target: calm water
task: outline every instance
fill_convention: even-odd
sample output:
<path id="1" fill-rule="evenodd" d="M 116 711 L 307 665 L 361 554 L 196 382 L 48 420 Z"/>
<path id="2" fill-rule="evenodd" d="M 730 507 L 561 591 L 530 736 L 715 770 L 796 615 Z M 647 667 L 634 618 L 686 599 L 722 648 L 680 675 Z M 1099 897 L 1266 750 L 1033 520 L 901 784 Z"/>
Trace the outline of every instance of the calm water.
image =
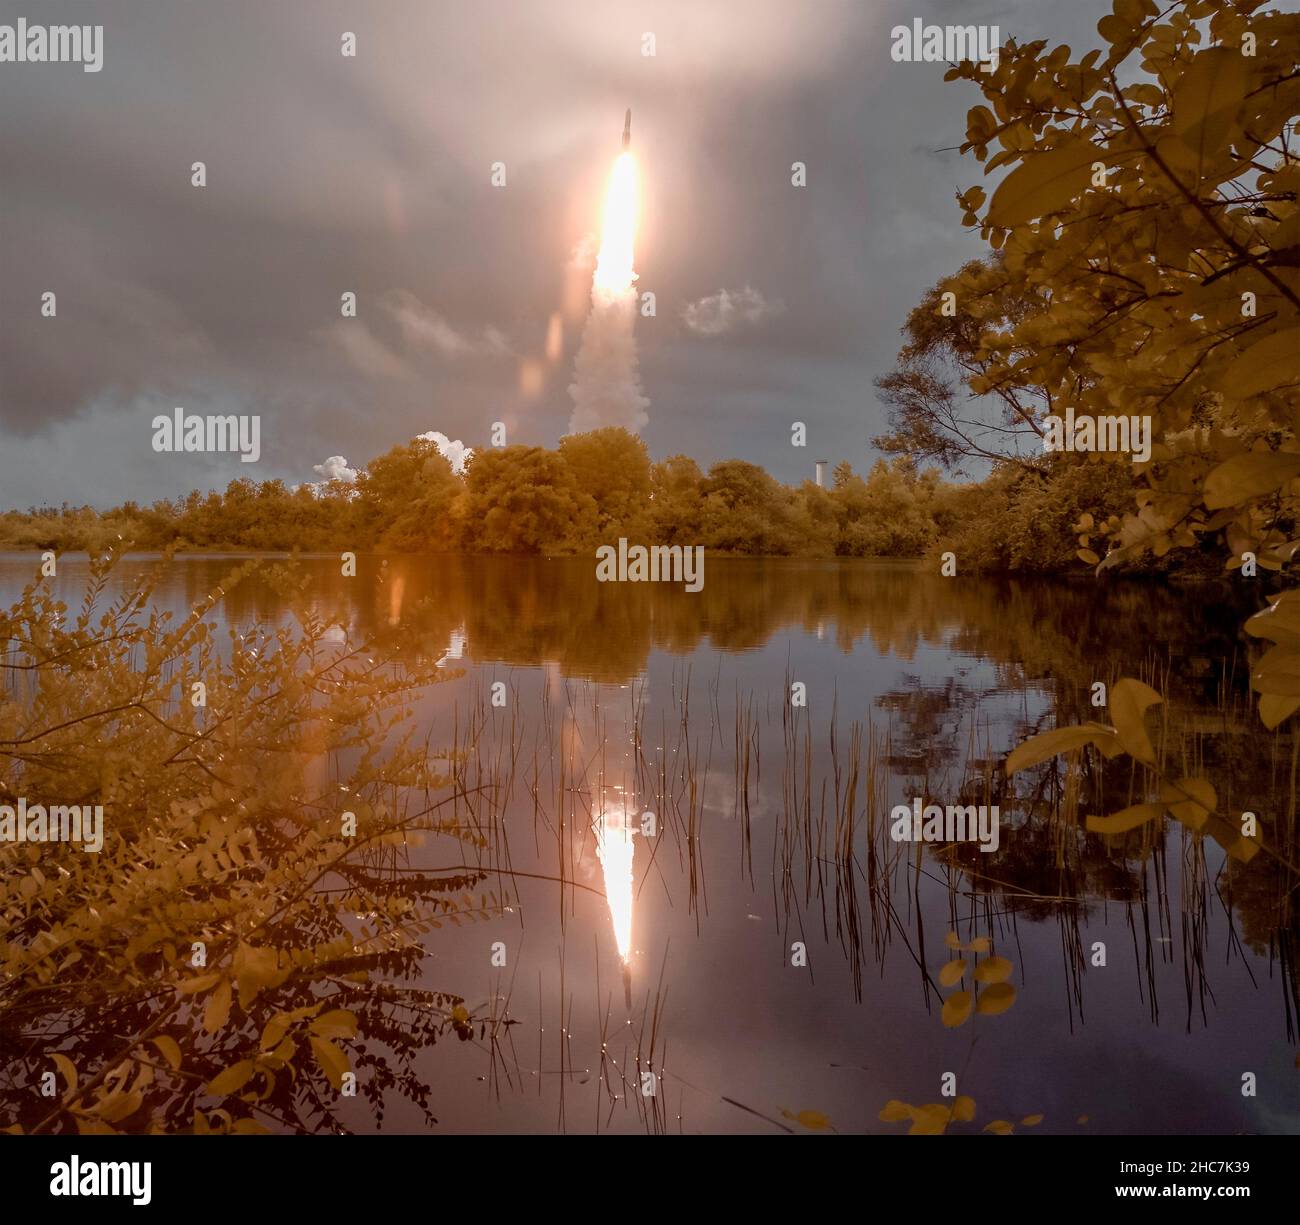
<path id="1" fill-rule="evenodd" d="M 785 1112 L 819 1111 L 841 1132 L 899 1132 L 876 1117 L 887 1099 L 939 1103 L 941 1076 L 952 1071 L 983 1122 L 1043 1114 L 1040 1130 L 1073 1133 L 1300 1132 L 1294 1024 L 1297 925 L 1280 871 L 1259 860 L 1229 872 L 1216 844 L 1199 847 L 1171 822 L 1164 836 L 1109 849 L 1060 813 L 1061 772 L 1024 778 L 1019 802 L 1004 790 L 997 758 L 1023 734 L 1100 715 L 1088 702 L 1091 683 L 1137 674 L 1166 690 L 1163 735 L 1211 774 L 1224 809 L 1280 818 L 1288 803 L 1292 737 L 1263 733 L 1248 710 L 1238 611 L 1213 612 L 1204 595 L 1159 587 L 942 579 L 903 563 L 709 560 L 700 594 L 664 584 L 599 584 L 585 561 L 362 557 L 357 578 L 341 578 L 337 558 L 303 560 L 314 602 L 341 639 L 416 630 L 419 650 L 442 660 L 449 680 L 426 691 L 414 715 L 436 746 L 482 717 L 475 772 L 510 771 L 499 844 L 484 861 L 515 871 L 507 913 L 429 937 L 425 982 L 514 1021 L 497 1047 L 441 1042 L 420 1058 L 438 1131 L 803 1131 Z M 949 1030 L 940 1021 L 947 931 L 988 938 L 1013 965 L 1014 1007 Z M 1001 803 L 999 851 L 892 843 L 888 810 L 917 796 L 941 803 Z M 234 560 L 208 556 L 165 563 L 156 601 L 183 610 L 221 582 Z M 220 618 L 240 628 L 285 617 L 277 583 L 255 576 L 227 596 Z M 9 603 L 35 571 L 32 556 L 0 555 L 0 594 Z M 391 1100 L 385 1130 L 425 1130 L 423 1116 L 402 1099 Z M 71 601 L 81 595 L 85 563 L 63 558 L 57 583 Z M 128 588 L 155 560 L 131 557 L 114 574 L 109 592 Z M 1080 808 L 1112 812 L 1130 801 L 1109 782 Z M 359 1100 L 344 1115 L 358 1131 L 375 1127 Z M 656 1072 L 654 1098 L 636 1091 L 640 1070 Z M 1257 1074 L 1258 1096 L 1240 1095 L 1244 1072 Z M 492 683 L 505 684 L 506 706 L 491 706 Z M 506 944 L 506 968 L 491 965 L 496 941 Z M 1105 943 L 1106 966 L 1091 965 L 1094 943 Z M 806 691 L 806 707 L 789 703 L 796 682 Z M 791 964 L 796 941 L 805 946 L 807 965 Z M 653 833 L 640 833 L 644 811 L 655 812 Z"/>

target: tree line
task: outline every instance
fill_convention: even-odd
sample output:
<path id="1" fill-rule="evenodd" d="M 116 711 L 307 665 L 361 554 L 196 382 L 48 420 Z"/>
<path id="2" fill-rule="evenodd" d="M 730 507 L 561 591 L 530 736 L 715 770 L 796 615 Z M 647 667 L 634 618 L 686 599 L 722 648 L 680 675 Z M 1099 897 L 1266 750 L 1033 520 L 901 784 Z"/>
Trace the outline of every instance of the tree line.
<path id="1" fill-rule="evenodd" d="M 1079 569 L 1073 523 L 1085 510 L 1105 516 L 1131 505 L 1133 478 L 1122 469 L 1072 456 L 1043 456 L 1019 463 L 995 462 L 991 475 L 981 482 L 953 482 L 908 452 L 877 460 L 864 476 L 842 461 L 828 487 L 782 484 L 758 465 L 733 458 L 715 463 L 706 471 L 684 454 L 652 462 L 644 441 L 621 428 L 611 427 L 564 437 L 556 449 L 519 445 L 476 452 L 459 476 L 431 440 L 419 438 L 394 447 L 358 471 L 355 482 L 335 481 L 291 488 L 281 480 L 234 479 L 225 489 L 142 505 L 131 500 L 108 511 L 66 505 L 0 513 L 0 546 L 12 549 L 88 550 L 356 550 L 557 555 L 586 552 L 622 536 L 635 543 L 702 545 L 712 554 L 820 557 L 919 557 L 952 550 L 965 570 L 1024 571 Z"/>

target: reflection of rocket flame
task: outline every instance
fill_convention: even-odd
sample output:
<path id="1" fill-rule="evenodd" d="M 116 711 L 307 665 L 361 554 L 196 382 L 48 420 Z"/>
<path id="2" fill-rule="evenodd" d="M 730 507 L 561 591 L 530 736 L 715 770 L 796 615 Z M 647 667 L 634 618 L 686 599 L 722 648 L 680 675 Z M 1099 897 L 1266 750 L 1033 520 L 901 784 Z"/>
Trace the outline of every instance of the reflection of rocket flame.
<path id="1" fill-rule="evenodd" d="M 634 831 L 625 800 L 620 799 L 609 809 L 602 812 L 595 823 L 597 855 L 602 865 L 606 895 L 616 942 L 625 970 L 625 983 L 630 997 L 630 969 L 628 965 L 631 947 L 633 892 Z"/>

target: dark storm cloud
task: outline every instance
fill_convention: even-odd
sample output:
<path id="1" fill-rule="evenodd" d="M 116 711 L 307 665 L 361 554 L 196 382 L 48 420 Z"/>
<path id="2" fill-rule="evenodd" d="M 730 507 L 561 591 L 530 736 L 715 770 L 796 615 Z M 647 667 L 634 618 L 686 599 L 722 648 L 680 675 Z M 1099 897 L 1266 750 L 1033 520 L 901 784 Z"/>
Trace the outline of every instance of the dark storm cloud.
<path id="1" fill-rule="evenodd" d="M 925 288 L 979 249 L 958 227 L 953 192 L 979 179 L 978 167 L 940 149 L 959 145 L 972 90 L 942 83 L 942 66 L 890 61 L 889 27 L 908 20 L 995 21 L 1021 37 L 1082 35 L 1103 9 L 1057 31 L 1059 5 L 1033 5 L 1030 29 L 1005 4 L 697 3 L 275 3 L 79 5 L 47 0 L 38 11 L 0 5 L 0 19 L 104 24 L 104 70 L 90 75 L 73 65 L 0 64 L 0 311 L 0 467 L 5 503 L 163 496 L 249 474 L 217 457 L 157 456 L 149 448 L 149 417 L 172 409 L 262 413 L 263 458 L 255 475 L 312 480 L 312 466 L 337 453 L 357 463 L 427 428 L 482 444 L 494 420 L 506 420 L 513 440 L 553 445 L 568 420 L 572 359 L 586 305 L 587 274 L 570 267 L 572 249 L 593 227 L 626 105 L 645 190 L 636 264 L 659 312 L 638 325 L 652 452 L 750 458 L 791 479 L 810 466 L 789 444 L 789 421 L 805 420 L 817 454 L 869 462 L 867 439 L 883 426 L 870 381 L 889 368 L 905 313 Z M 690 305 L 745 288 L 781 309 L 757 312 L 746 328 L 692 329 L 682 315 Z M 543 357 L 549 319 L 564 317 L 564 351 L 555 363 Z M 40 318 L 40 294 L 58 294 L 58 319 Z M 358 319 L 340 318 L 342 292 L 358 294 Z M 808 164 L 808 187 L 790 186 L 793 161 Z M 190 186 L 192 162 L 206 163 L 208 187 Z M 357 58 L 340 56 L 341 34 L 358 36 Z M 489 183 L 494 161 L 507 164 L 507 188 Z M 656 57 L 640 55 L 644 31 L 656 34 Z"/>

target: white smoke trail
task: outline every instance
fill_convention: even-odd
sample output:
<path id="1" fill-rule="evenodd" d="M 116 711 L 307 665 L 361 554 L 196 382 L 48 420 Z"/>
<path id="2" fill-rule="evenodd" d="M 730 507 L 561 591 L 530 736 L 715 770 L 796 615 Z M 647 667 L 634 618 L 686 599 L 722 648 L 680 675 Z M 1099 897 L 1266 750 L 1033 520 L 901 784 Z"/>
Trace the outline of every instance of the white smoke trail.
<path id="1" fill-rule="evenodd" d="M 579 433 L 607 426 L 621 426 L 635 433 L 647 424 L 649 400 L 642 394 L 638 370 L 638 359 L 634 329 L 637 295 L 634 287 L 619 294 L 593 287 L 592 305 L 575 361 L 574 380 L 568 389 L 574 405 L 569 424 L 569 433 Z"/>

